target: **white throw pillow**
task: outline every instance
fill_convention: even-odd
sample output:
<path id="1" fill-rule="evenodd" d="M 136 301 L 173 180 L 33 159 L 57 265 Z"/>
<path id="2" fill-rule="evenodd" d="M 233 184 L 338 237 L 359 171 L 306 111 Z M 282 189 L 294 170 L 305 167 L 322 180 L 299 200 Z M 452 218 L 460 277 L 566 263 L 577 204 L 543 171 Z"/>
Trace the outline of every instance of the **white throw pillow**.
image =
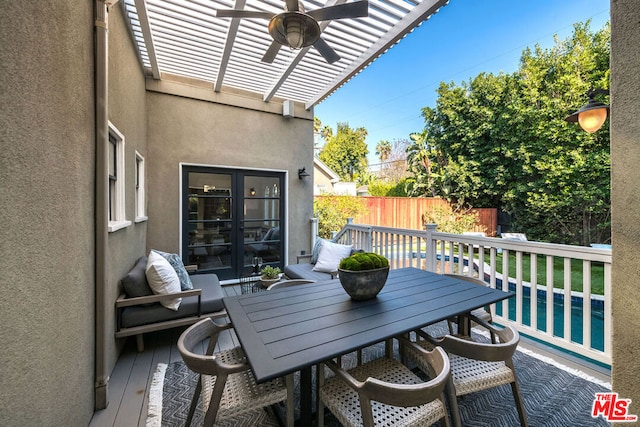
<path id="1" fill-rule="evenodd" d="M 163 295 L 181 292 L 180 279 L 172 266 L 166 259 L 156 252 L 151 251 L 149 255 L 146 267 L 146 275 L 149 285 L 154 293 L 159 295 Z M 165 307 L 172 310 L 177 311 L 181 303 L 181 298 L 161 301 L 161 304 Z"/>
<path id="2" fill-rule="evenodd" d="M 352 246 L 339 244 L 327 241 L 323 241 L 320 250 L 317 261 L 312 271 L 324 272 L 331 273 L 337 271 L 340 261 L 344 258 L 350 256 L 352 250 Z"/>

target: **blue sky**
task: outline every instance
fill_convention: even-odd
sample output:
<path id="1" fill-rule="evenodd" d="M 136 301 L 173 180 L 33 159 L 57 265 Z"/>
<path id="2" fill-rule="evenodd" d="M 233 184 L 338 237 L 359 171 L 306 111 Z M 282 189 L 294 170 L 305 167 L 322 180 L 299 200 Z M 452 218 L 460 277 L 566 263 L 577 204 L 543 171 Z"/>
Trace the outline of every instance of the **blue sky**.
<path id="1" fill-rule="evenodd" d="M 451 0 L 449 4 L 327 99 L 315 107 L 315 116 L 335 130 L 337 122 L 347 122 L 353 128 L 364 127 L 368 130 L 369 164 L 380 162 L 375 156 L 375 146 L 381 140 L 407 139 L 410 133 L 422 131 L 424 124 L 420 110 L 427 106 L 435 106 L 437 88 L 441 81 L 460 83 L 483 72 L 508 73 L 517 70 L 521 53 L 527 46 L 532 47 L 538 44 L 545 49 L 554 45 L 554 34 L 563 39 L 572 34 L 573 24 L 591 19 L 591 30 L 599 30 L 609 19 L 610 0 Z"/>

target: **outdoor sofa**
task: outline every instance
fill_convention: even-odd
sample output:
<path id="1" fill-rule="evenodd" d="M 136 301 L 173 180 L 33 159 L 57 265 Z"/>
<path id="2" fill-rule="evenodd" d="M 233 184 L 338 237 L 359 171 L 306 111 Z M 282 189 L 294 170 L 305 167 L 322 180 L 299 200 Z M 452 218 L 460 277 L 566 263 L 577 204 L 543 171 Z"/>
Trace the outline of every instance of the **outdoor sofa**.
<path id="1" fill-rule="evenodd" d="M 149 332 L 168 329 L 193 324 L 205 318 L 217 318 L 227 316 L 222 301 L 224 295 L 217 274 L 194 274 L 188 275 L 194 289 L 162 295 L 154 294 L 146 278 L 147 255 L 138 259 L 133 267 L 121 281 L 123 292 L 116 301 L 116 338 L 131 336 L 136 336 L 137 348 L 140 353 L 144 350 L 143 334 Z M 176 311 L 165 307 L 161 303 L 176 298 L 183 299 Z"/>
<path id="2" fill-rule="evenodd" d="M 290 279 L 302 279 L 320 281 L 330 280 L 337 277 L 337 270 L 340 259 L 356 252 L 362 252 L 362 249 L 355 249 L 349 245 L 342 245 L 329 240 L 318 238 L 315 243 L 311 254 L 303 254 L 297 256 L 297 263 L 285 266 L 283 271 L 286 277 Z"/>

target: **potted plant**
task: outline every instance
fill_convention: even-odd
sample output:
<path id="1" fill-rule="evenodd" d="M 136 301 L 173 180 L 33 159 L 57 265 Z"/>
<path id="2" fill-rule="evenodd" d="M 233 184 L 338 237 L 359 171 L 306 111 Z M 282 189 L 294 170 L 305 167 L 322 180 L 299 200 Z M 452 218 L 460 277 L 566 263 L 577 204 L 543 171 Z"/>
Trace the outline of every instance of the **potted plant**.
<path id="1" fill-rule="evenodd" d="M 364 300 L 373 298 L 378 294 L 385 284 L 389 271 L 389 261 L 383 256 L 369 252 L 358 252 L 350 256 L 341 260 L 338 270 L 340 283 L 353 300 Z"/>
<path id="2" fill-rule="evenodd" d="M 274 283 L 279 281 L 281 276 L 281 271 L 279 267 L 273 267 L 267 264 L 261 271 L 261 281 L 264 286 L 267 287 Z"/>

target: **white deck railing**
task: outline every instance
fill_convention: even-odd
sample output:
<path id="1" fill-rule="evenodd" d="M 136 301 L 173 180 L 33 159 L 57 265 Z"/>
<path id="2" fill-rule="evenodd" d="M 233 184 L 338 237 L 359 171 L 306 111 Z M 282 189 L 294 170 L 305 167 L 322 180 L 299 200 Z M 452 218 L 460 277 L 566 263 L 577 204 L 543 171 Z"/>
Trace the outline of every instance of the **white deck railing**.
<path id="1" fill-rule="evenodd" d="M 503 283 L 508 282 L 509 290 L 514 291 L 515 297 L 497 304 L 493 309 L 495 321 L 502 324 L 513 324 L 524 334 L 605 364 L 611 365 L 611 250 L 578 246 L 443 233 L 436 232 L 436 225 L 427 225 L 425 230 L 400 229 L 354 224 L 350 221 L 336 236 L 336 241 L 381 254 L 390 260 L 391 268 L 414 267 L 442 273 L 454 273 L 482 277 L 489 286 L 503 289 Z M 582 263 L 582 276 L 581 291 L 572 291 L 571 264 Z M 592 294 L 592 273 L 595 268 L 603 270 L 603 295 Z M 538 267 L 540 258 L 544 259 L 545 279 L 538 281 Z M 554 271 L 562 269 L 562 283 L 556 283 L 554 289 Z M 515 261 L 515 266 L 508 265 L 510 259 Z M 530 271 L 523 271 L 528 263 Z"/>

